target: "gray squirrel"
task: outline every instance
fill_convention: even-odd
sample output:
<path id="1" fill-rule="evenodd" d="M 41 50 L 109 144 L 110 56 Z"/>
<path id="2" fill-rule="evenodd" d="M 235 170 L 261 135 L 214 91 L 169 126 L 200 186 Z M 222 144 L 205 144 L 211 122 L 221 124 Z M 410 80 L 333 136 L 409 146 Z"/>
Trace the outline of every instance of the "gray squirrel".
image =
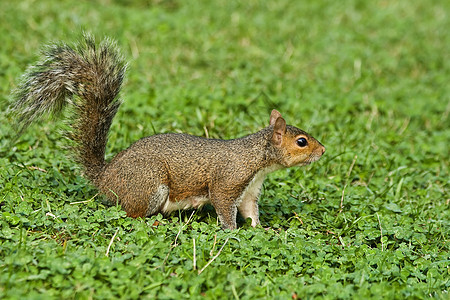
<path id="1" fill-rule="evenodd" d="M 307 165 L 318 160 L 325 151 L 324 146 L 309 134 L 295 127 L 288 125 L 276 109 L 271 112 L 269 126 L 255 133 L 232 140 L 211 139 L 184 134 L 158 134 L 140 139 L 118 154 L 109 162 L 105 162 L 105 149 L 109 130 L 113 119 L 122 101 L 118 98 L 126 68 L 125 61 L 112 40 L 105 39 L 98 46 L 91 35 L 85 34 L 82 41 L 73 47 L 62 43 L 48 46 L 44 53 L 44 59 L 28 69 L 13 94 L 14 101 L 10 109 L 16 118 L 20 134 L 34 121 L 46 114 L 58 115 L 68 104 L 74 107 L 74 113 L 68 123 L 72 126 L 68 136 L 76 143 L 73 149 L 77 162 L 82 165 L 86 177 L 112 202 L 118 202 L 130 217 L 144 217 L 161 212 L 165 214 L 180 209 L 198 208 L 207 203 L 213 205 L 224 229 L 235 229 L 237 210 L 245 218 L 251 218 L 251 226 L 259 225 L 258 199 L 264 178 L 269 173 L 282 168 Z"/>

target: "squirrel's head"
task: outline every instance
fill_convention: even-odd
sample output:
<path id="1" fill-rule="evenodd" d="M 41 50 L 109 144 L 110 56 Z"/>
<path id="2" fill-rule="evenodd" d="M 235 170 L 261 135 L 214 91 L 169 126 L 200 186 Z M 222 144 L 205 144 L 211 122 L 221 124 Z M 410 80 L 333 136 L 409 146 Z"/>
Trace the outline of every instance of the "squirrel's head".
<path id="1" fill-rule="evenodd" d="M 286 125 L 286 121 L 282 117 L 280 113 L 276 110 L 272 110 L 270 117 L 270 125 L 273 126 L 273 131 L 271 139 L 272 145 L 277 149 L 281 155 L 279 163 L 285 167 L 300 166 L 307 165 L 320 159 L 325 151 L 325 147 L 312 136 L 302 130 L 292 126 Z"/>

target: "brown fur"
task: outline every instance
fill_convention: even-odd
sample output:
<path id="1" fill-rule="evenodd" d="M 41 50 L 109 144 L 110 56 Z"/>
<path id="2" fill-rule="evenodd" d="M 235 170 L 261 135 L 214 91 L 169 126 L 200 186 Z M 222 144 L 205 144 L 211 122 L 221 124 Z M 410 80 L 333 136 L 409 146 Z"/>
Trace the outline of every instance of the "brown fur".
<path id="1" fill-rule="evenodd" d="M 160 212 L 167 213 L 175 209 L 196 208 L 210 201 L 215 208 L 223 227 L 230 229 L 236 228 L 236 214 L 238 209 L 244 217 L 251 217 L 253 226 L 259 224 L 257 200 L 265 174 L 277 169 L 308 164 L 319 159 L 326 149 L 319 142 L 307 133 L 295 127 L 288 125 L 276 109 L 271 112 L 269 126 L 253 134 L 234 140 L 209 139 L 183 134 L 162 134 L 143 138 L 118 154 L 107 164 L 104 158 L 107 136 L 112 120 L 120 105 L 118 97 L 125 69 L 125 63 L 111 42 L 105 41 L 98 48 L 90 36 L 86 36 L 85 41 L 74 49 L 66 45 L 54 45 L 47 50 L 45 60 L 28 70 L 22 83 L 15 93 L 16 101 L 10 110 L 18 116 L 21 131 L 43 114 L 60 112 L 69 102 L 75 104 L 70 136 L 77 146 L 75 152 L 89 179 L 113 202 L 119 202 L 129 217 L 143 217 Z M 307 146 L 298 146 L 297 141 L 300 137 L 306 139 Z M 73 95 L 79 96 L 75 102 L 71 100 Z"/>

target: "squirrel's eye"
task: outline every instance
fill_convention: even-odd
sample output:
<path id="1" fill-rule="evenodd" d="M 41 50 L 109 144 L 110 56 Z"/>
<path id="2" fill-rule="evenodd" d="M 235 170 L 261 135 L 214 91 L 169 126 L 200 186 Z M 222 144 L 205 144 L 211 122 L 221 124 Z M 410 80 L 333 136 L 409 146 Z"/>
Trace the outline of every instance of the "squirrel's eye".
<path id="1" fill-rule="evenodd" d="M 307 140 L 304 138 L 299 138 L 296 142 L 299 147 L 306 147 L 308 144 Z"/>

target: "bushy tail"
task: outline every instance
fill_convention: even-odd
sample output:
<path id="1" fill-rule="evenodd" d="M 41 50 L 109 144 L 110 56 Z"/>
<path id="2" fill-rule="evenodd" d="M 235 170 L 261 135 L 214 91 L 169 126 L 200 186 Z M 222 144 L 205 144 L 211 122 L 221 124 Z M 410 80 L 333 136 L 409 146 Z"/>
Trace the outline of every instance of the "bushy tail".
<path id="1" fill-rule="evenodd" d="M 118 95 L 123 81 L 126 63 L 113 42 L 109 40 L 104 40 L 97 46 L 92 36 L 85 34 L 82 41 L 73 47 L 66 44 L 56 44 L 48 46 L 43 52 L 44 56 L 43 60 L 35 65 L 30 67 L 23 76 L 22 81 L 13 93 L 14 101 L 9 111 L 16 116 L 18 123 L 18 129 L 19 135 L 34 121 L 47 114 L 58 115 L 68 103 L 74 107 L 74 112 L 68 122 L 72 129 L 68 135 L 76 144 L 75 151 L 77 160 L 83 165 L 88 178 L 95 181 L 105 164 L 104 158 L 108 132 L 114 117 L 121 103 Z"/>

